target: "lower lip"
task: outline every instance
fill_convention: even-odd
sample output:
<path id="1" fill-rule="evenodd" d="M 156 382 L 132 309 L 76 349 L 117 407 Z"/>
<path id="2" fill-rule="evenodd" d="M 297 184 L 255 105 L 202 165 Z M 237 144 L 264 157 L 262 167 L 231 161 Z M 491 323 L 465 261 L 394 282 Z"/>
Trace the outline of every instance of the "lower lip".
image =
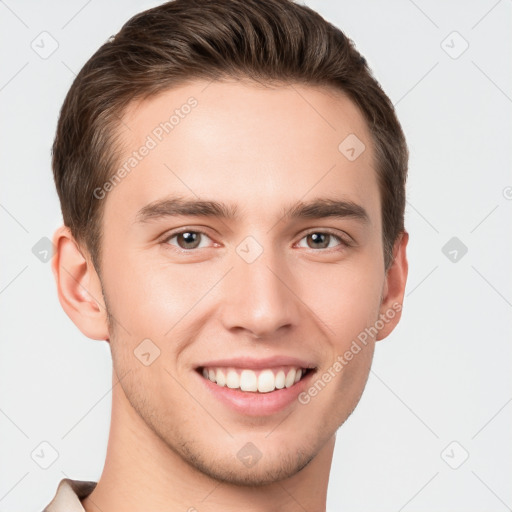
<path id="1" fill-rule="evenodd" d="M 247 416 L 262 416 L 271 415 L 283 410 L 295 401 L 299 402 L 297 396 L 308 387 L 311 379 L 315 372 L 310 370 L 302 379 L 290 387 L 276 390 L 268 393 L 250 392 L 244 392 L 239 389 L 234 389 L 224 386 L 220 386 L 205 378 L 196 371 L 195 372 L 206 387 L 218 400 L 236 411 Z"/>

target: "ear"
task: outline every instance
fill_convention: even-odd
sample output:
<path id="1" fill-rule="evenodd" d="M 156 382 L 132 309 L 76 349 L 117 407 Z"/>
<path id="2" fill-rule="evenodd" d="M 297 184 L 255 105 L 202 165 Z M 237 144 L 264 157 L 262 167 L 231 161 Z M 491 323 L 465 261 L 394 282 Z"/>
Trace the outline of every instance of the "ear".
<path id="1" fill-rule="evenodd" d="M 407 260 L 406 249 L 409 238 L 409 235 L 405 230 L 395 242 L 393 250 L 393 261 L 387 272 L 384 285 L 379 317 L 384 325 L 380 330 L 376 338 L 377 341 L 386 338 L 394 329 L 400 320 L 404 295 L 408 272 L 408 264 Z"/>
<path id="2" fill-rule="evenodd" d="M 52 259 L 52 269 L 56 282 L 59 300 L 62 307 L 68 316 L 84 335 L 91 339 L 102 340 L 109 340 L 107 316 L 101 288 L 101 282 L 89 256 L 85 250 L 85 257 L 67 226 L 62 226 L 55 231 L 53 238 L 53 243 L 55 247 L 55 253 Z"/>

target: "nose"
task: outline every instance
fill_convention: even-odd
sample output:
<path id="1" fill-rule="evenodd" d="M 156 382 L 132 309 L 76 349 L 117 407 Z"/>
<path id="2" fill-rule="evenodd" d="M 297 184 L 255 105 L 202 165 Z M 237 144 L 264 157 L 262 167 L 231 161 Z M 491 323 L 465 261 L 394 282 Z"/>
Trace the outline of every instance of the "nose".
<path id="1" fill-rule="evenodd" d="M 262 253 L 256 260 L 249 263 L 235 252 L 233 256 L 233 268 L 222 282 L 223 288 L 222 292 L 223 302 L 221 310 L 221 321 L 227 330 L 240 333 L 244 331 L 254 338 L 269 338 L 283 335 L 286 330 L 290 330 L 298 325 L 300 317 L 300 300 L 295 291 L 296 285 L 296 278 L 283 255 L 269 247 L 264 249 Z"/>

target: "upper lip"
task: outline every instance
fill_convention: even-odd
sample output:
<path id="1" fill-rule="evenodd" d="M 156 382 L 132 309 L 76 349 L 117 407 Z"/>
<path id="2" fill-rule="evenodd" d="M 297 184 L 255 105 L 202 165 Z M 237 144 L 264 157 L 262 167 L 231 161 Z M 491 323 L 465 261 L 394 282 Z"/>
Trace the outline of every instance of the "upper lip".
<path id="1" fill-rule="evenodd" d="M 220 367 L 228 367 L 259 370 L 260 369 L 268 369 L 280 366 L 292 366 L 300 368 L 308 368 L 313 369 L 317 367 L 309 361 L 295 357 L 281 356 L 276 356 L 265 358 L 257 359 L 245 356 L 227 359 L 221 359 L 205 362 L 197 365 L 197 368 L 201 368 L 205 367 L 209 368 Z"/>

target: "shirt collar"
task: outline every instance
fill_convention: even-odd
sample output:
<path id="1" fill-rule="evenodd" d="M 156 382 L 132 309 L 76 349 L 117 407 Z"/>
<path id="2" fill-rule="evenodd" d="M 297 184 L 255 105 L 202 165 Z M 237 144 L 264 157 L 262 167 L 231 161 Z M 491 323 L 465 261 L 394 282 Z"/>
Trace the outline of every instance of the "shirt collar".
<path id="1" fill-rule="evenodd" d="M 65 478 L 60 481 L 55 495 L 51 502 L 46 506 L 43 512 L 86 512 L 81 503 L 81 500 L 91 494 L 98 482 L 75 480 Z"/>

